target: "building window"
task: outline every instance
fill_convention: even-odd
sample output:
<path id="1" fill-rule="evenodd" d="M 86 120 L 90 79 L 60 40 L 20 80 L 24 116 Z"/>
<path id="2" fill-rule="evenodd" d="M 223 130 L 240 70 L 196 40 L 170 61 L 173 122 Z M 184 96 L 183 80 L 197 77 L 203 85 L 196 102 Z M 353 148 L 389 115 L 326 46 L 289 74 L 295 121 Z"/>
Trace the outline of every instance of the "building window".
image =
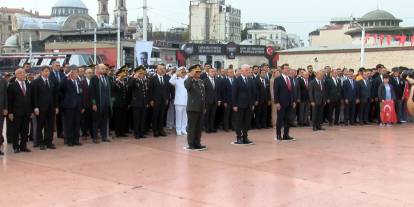
<path id="1" fill-rule="evenodd" d="M 11 15 L 8 16 L 8 21 L 11 21 L 12 19 Z"/>

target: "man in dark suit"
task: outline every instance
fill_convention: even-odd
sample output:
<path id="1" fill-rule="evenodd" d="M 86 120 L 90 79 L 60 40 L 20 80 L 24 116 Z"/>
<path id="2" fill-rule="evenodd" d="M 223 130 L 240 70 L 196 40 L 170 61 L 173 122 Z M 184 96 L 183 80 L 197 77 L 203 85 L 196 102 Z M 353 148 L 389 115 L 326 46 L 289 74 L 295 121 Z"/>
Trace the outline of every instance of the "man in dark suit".
<path id="1" fill-rule="evenodd" d="M 58 90 L 61 82 L 65 79 L 66 79 L 66 75 L 62 72 L 59 61 L 53 61 L 52 64 L 52 71 L 50 72 L 49 79 L 57 88 Z M 59 112 L 56 116 L 56 129 L 57 135 L 59 138 L 63 138 L 64 136 L 63 131 L 62 114 L 60 113 Z M 58 101 L 60 101 L 61 97 L 61 96 L 58 92 L 57 97 L 58 95 Z"/>
<path id="2" fill-rule="evenodd" d="M 291 69 L 289 73 L 289 77 L 290 77 L 292 81 L 293 93 L 293 99 L 295 103 L 295 104 L 297 107 L 300 102 L 300 87 L 298 83 L 297 75 L 297 71 L 295 69 Z M 291 122 L 291 125 L 295 127 L 296 125 L 297 127 L 296 122 L 298 113 L 298 109 L 296 107 L 291 110 L 289 114 Z"/>
<path id="3" fill-rule="evenodd" d="M 227 76 L 223 79 L 221 87 L 222 88 L 221 92 L 223 99 L 224 112 L 223 121 L 223 128 L 226 133 L 230 130 L 228 129 L 233 129 L 234 124 L 233 119 L 234 121 L 234 117 L 232 111 L 232 86 L 235 80 L 234 75 L 235 77 L 234 70 L 232 69 L 227 69 L 226 74 L 227 72 Z"/>
<path id="4" fill-rule="evenodd" d="M 205 93 L 206 97 L 209 97 L 206 99 L 206 103 L 205 124 L 205 132 L 208 133 L 214 133 L 216 132 L 215 123 L 215 119 L 217 107 L 221 105 L 220 85 L 219 81 L 216 77 L 216 69 L 214 68 L 210 68 L 207 72 L 208 76 L 205 80 L 204 78 Z"/>
<path id="5" fill-rule="evenodd" d="M 15 153 L 24 152 L 31 152 L 27 147 L 28 136 L 29 126 L 30 117 L 33 111 L 31 103 L 30 84 L 25 83 L 26 77 L 26 72 L 22 69 L 17 69 L 15 72 L 16 77 L 16 81 L 9 84 L 8 91 L 8 118 L 11 124 L 10 129 L 11 130 L 10 135 L 12 137 L 13 147 Z"/>
<path id="6" fill-rule="evenodd" d="M 201 144 L 202 124 L 204 119 L 203 114 L 205 111 L 205 98 L 206 100 L 204 82 L 200 78 L 201 70 L 199 65 L 194 65 L 189 68 L 189 72 L 188 79 L 184 83 L 186 89 L 188 94 L 188 103 L 186 108 L 188 116 L 188 135 L 187 133 L 188 148 L 186 149 L 193 150 L 203 150 L 208 149 Z"/>
<path id="7" fill-rule="evenodd" d="M 59 113 L 57 96 L 58 90 L 54 82 L 50 81 L 49 77 L 50 71 L 49 66 L 45 66 L 41 68 L 41 73 L 39 78 L 35 79 L 32 83 L 33 106 L 34 110 L 37 120 L 36 140 L 41 150 L 45 150 L 46 148 L 53 149 L 57 149 L 53 143 L 53 133 L 55 117 L 56 113 Z"/>
<path id="8" fill-rule="evenodd" d="M 302 73 L 302 77 L 298 78 L 298 83 L 300 88 L 300 92 L 299 115 L 299 126 L 309 126 L 310 105 L 309 98 L 309 92 L 308 90 L 310 81 L 309 80 L 309 73 L 305 71 L 305 72 Z"/>
<path id="9" fill-rule="evenodd" d="M 164 64 L 158 64 L 157 67 L 155 76 L 153 76 L 149 83 L 149 104 L 153 107 L 152 126 L 153 134 L 155 138 L 160 136 L 164 137 L 168 136 L 164 130 L 164 126 L 166 121 L 165 118 L 167 107 L 169 103 L 169 100 L 171 96 L 171 90 L 172 88 L 169 82 L 169 77 L 165 75 L 166 70 Z"/>
<path id="10" fill-rule="evenodd" d="M 341 106 L 342 90 L 342 84 L 340 79 L 338 76 L 338 71 L 334 69 L 331 73 L 331 77 L 327 77 L 325 80 L 326 92 L 326 97 L 328 105 L 328 121 L 330 126 L 335 125 L 339 125 L 339 119 Z"/>
<path id="11" fill-rule="evenodd" d="M 326 98 L 325 97 L 326 90 L 323 82 L 324 72 L 322 71 L 318 71 L 316 75 L 316 78 L 310 83 L 309 90 L 309 97 L 312 109 L 312 113 L 313 131 L 324 130 L 321 126 L 323 117 L 323 111 L 325 103 Z"/>
<path id="12" fill-rule="evenodd" d="M 78 70 L 75 66 L 71 66 L 67 69 L 69 70 L 68 78 L 62 81 L 60 89 L 62 95 L 61 108 L 63 111 L 63 118 L 65 139 L 67 140 L 67 145 L 71 147 L 74 146 L 80 146 L 82 145 L 79 140 L 80 136 L 80 127 L 81 115 L 84 111 L 83 103 L 82 98 L 82 92 L 78 78 Z"/>
<path id="13" fill-rule="evenodd" d="M 92 104 L 93 115 L 92 134 L 93 143 L 98 144 L 98 129 L 99 129 L 103 142 L 111 142 L 108 138 L 108 131 L 109 119 L 111 112 L 111 103 L 112 105 L 111 96 L 111 84 L 108 78 L 103 73 L 107 66 L 103 64 L 96 66 L 95 71 L 96 75 L 91 78 L 90 83 L 90 93 Z"/>
<path id="14" fill-rule="evenodd" d="M 4 139 L 3 134 L 4 116 L 7 116 L 7 103 L 8 99 L 7 92 L 7 87 L 8 85 L 7 80 L 2 77 L 0 77 L 0 133 L 0 156 L 4 155 L 4 154 L 1 150 L 1 148 L 5 140 Z"/>
<path id="15" fill-rule="evenodd" d="M 274 85 L 274 101 L 276 105 L 277 111 L 277 119 L 276 136 L 276 140 L 294 140 L 294 138 L 289 135 L 289 132 L 291 121 L 289 118 L 289 114 L 295 107 L 295 103 L 293 93 L 293 89 L 292 80 L 289 76 L 290 69 L 288 64 L 283 64 L 281 67 L 282 71 L 282 75 L 276 79 Z M 283 138 L 281 134 L 282 128 L 284 128 L 284 133 Z"/>
<path id="16" fill-rule="evenodd" d="M 400 78 L 400 68 L 393 68 L 392 70 L 393 72 L 392 77 L 391 75 L 389 83 L 393 86 L 396 97 L 395 102 L 395 107 L 398 120 L 398 123 L 401 123 L 403 117 L 402 116 L 404 112 L 403 103 L 403 97 L 405 84 L 404 80 Z"/>
<path id="17" fill-rule="evenodd" d="M 345 104 L 344 114 L 344 118 L 345 126 L 348 126 L 349 124 L 354 125 L 355 123 L 355 116 L 357 100 L 357 87 L 354 78 L 354 71 L 350 70 L 348 72 L 348 77 L 343 83 L 343 96 Z"/>
<path id="18" fill-rule="evenodd" d="M 357 98 L 359 102 L 358 115 L 360 125 L 363 125 L 368 124 L 370 108 L 371 100 L 371 93 L 372 85 L 370 81 L 368 79 L 368 71 L 364 71 L 362 74 L 363 79 L 357 82 Z"/>
<path id="19" fill-rule="evenodd" d="M 270 81 L 266 79 L 267 72 L 263 70 L 261 70 L 258 78 L 256 79 L 258 84 L 258 91 L 257 89 L 258 95 L 258 104 L 255 109 L 256 113 L 255 118 L 255 125 L 256 129 L 260 129 L 264 128 L 264 129 L 268 128 L 267 117 L 269 104 L 271 104 L 270 87 Z"/>
<path id="20" fill-rule="evenodd" d="M 144 66 L 139 66 L 141 67 L 136 68 L 134 76 L 129 80 L 128 85 L 128 90 L 130 102 L 129 104 L 132 109 L 133 115 L 133 119 L 134 139 L 141 139 L 145 138 L 145 112 L 148 107 L 148 83 L 145 78 L 146 70 Z"/>
<path id="21" fill-rule="evenodd" d="M 372 107 L 375 107 L 375 117 L 377 120 L 377 124 L 379 124 L 381 123 L 380 112 L 380 105 L 381 103 L 378 97 L 379 96 L 378 91 L 381 84 L 383 84 L 383 77 L 386 72 L 386 69 L 384 65 L 380 64 L 379 63 L 376 67 L 376 70 L 379 72 L 373 76 L 372 88 L 371 93 L 372 91 L 372 96 L 374 100 Z"/>
<path id="22" fill-rule="evenodd" d="M 91 79 L 93 76 L 93 71 L 90 67 L 85 72 L 85 76 L 83 80 L 80 81 L 80 86 L 82 90 L 84 111 L 81 116 L 81 130 L 82 134 L 81 135 L 82 137 L 86 137 L 90 135 L 92 135 L 92 121 L 93 123 L 92 114 L 93 114 L 92 107 L 92 103 L 90 93 L 90 83 Z"/>
<path id="23" fill-rule="evenodd" d="M 233 85 L 232 90 L 233 113 L 235 114 L 235 124 L 237 139 L 233 144 L 240 145 L 249 144 L 253 144 L 248 138 L 248 131 L 250 126 L 253 110 L 254 112 L 255 105 L 258 100 L 256 91 L 257 83 L 252 79 L 248 77 L 251 76 L 251 70 L 249 65 L 243 65 L 241 69 L 241 76 L 236 79 Z"/>

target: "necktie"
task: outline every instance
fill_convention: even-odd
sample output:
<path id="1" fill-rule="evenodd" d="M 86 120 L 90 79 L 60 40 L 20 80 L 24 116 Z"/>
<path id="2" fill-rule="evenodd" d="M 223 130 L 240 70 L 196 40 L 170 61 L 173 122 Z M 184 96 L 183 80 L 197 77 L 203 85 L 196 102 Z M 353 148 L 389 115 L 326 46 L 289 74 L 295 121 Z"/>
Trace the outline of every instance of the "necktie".
<path id="1" fill-rule="evenodd" d="M 50 86 L 48 80 L 46 78 L 45 83 L 48 88 L 50 88 Z"/>
<path id="2" fill-rule="evenodd" d="M 60 81 L 60 76 L 58 72 L 55 72 L 55 74 L 58 80 L 59 83 Z"/>
<path id="3" fill-rule="evenodd" d="M 25 97 L 26 94 L 26 90 L 25 85 L 23 81 L 20 82 L 21 86 L 22 92 Z"/>
<path id="4" fill-rule="evenodd" d="M 210 79 L 212 84 L 213 88 L 215 88 L 215 83 L 214 78 L 212 78 Z"/>
<path id="5" fill-rule="evenodd" d="M 318 80 L 318 83 L 322 92 L 323 88 L 320 80 Z"/>
<path id="6" fill-rule="evenodd" d="M 288 88 L 289 91 L 291 91 L 291 83 L 289 78 L 287 77 L 286 76 L 286 81 Z"/>
<path id="7" fill-rule="evenodd" d="M 265 89 L 266 87 L 266 85 L 264 79 L 262 79 L 262 83 L 264 87 Z"/>
<path id="8" fill-rule="evenodd" d="M 230 83 L 232 86 L 232 80 L 233 79 L 229 78 Z"/>
<path id="9" fill-rule="evenodd" d="M 244 80 L 245 84 L 247 84 L 247 79 L 245 77 Z"/>
<path id="10" fill-rule="evenodd" d="M 308 81 L 309 80 L 305 79 L 305 84 L 307 88 L 308 86 Z"/>
<path id="11" fill-rule="evenodd" d="M 350 81 L 352 89 L 354 89 L 353 80 L 350 79 Z"/>
<path id="12" fill-rule="evenodd" d="M 164 77 L 160 76 L 160 81 L 162 86 L 164 83 L 163 82 L 163 78 Z"/>

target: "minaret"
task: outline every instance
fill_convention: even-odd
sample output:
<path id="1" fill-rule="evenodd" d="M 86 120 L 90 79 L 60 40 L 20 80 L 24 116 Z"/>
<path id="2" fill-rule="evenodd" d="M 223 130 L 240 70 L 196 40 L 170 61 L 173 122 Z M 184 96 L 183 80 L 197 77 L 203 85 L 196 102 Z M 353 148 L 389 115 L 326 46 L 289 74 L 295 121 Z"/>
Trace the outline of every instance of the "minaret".
<path id="1" fill-rule="evenodd" d="M 108 4 L 108 0 L 98 0 L 98 4 L 99 8 L 97 16 L 97 19 L 98 25 L 107 24 L 109 24 L 109 19 Z"/>
<path id="2" fill-rule="evenodd" d="M 121 24 L 121 28 L 126 28 L 128 24 L 127 21 L 127 11 L 125 1 L 127 0 L 116 0 L 116 7 L 114 11 L 114 25 L 117 25 L 117 20 L 118 16 L 120 16 Z"/>

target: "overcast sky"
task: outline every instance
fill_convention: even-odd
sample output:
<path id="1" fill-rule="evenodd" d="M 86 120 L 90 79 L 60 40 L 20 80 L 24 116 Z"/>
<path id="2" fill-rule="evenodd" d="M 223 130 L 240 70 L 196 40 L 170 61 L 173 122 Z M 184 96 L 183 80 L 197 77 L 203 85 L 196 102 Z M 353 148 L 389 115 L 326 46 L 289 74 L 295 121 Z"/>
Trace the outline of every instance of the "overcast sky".
<path id="1" fill-rule="evenodd" d="M 252 1 L 242 0 L 226 0 L 226 4 L 230 4 L 234 7 L 242 10 L 242 23 L 251 22 L 257 22 L 279 24 L 286 28 L 288 33 L 296 33 L 306 42 L 308 38 L 308 33 L 328 23 L 332 17 L 348 17 L 352 15 L 355 17 L 359 17 L 370 11 L 374 10 L 378 8 L 389 11 L 395 16 L 404 20 L 402 26 L 414 26 L 414 15 L 412 11 L 414 4 L 414 0 L 291 0 L 287 1 L 275 0 L 256 0 Z M 150 22 L 164 29 L 175 27 L 182 27 L 189 23 L 189 0 L 148 0 Z M 30 9 L 40 11 L 41 14 L 50 14 L 52 6 L 57 0 L 0 0 L 0 6 Z M 142 0 L 126 0 L 129 20 L 133 20 L 142 15 Z M 97 0 L 82 0 L 89 9 L 89 14 L 96 19 L 97 7 Z M 109 6 L 112 22 L 112 11 L 115 6 L 115 0 L 110 0 Z"/>

